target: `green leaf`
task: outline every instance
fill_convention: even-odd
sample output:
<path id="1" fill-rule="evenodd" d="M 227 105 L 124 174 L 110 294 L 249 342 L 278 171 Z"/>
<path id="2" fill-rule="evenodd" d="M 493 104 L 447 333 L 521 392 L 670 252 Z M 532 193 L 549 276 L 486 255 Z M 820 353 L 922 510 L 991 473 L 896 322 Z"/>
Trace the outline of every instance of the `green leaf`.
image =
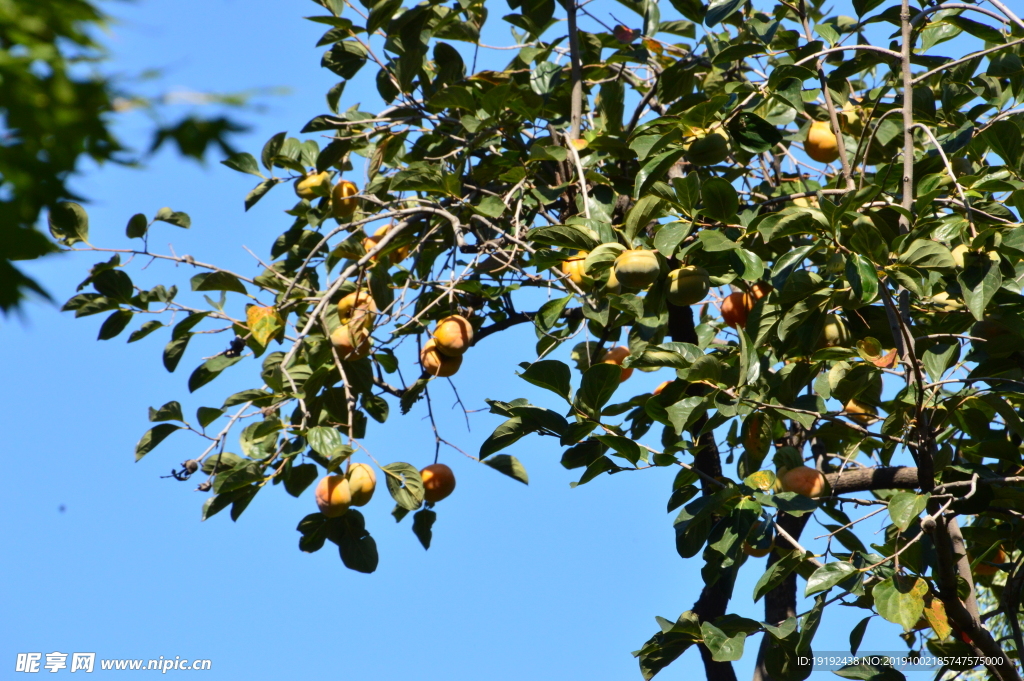
<path id="1" fill-rule="evenodd" d="M 509 419 L 497 427 L 487 439 L 482 443 L 478 458 L 482 459 L 511 445 L 532 431 L 525 427 L 521 418 L 517 416 Z"/>
<path id="2" fill-rule="evenodd" d="M 705 251 L 712 252 L 716 252 L 734 250 L 740 248 L 736 243 L 729 239 L 719 231 L 709 228 L 703 229 L 698 233 L 698 237 Z"/>
<path id="3" fill-rule="evenodd" d="M 309 429 L 307 433 L 306 438 L 311 448 L 319 454 L 326 457 L 330 457 L 334 451 L 343 445 L 341 436 L 337 429 L 323 426 L 317 426 Z"/>
<path id="4" fill-rule="evenodd" d="M 201 427 L 204 429 L 225 413 L 223 409 L 219 409 L 207 407 L 199 407 L 197 410 L 197 420 Z"/>
<path id="5" fill-rule="evenodd" d="M 319 476 L 319 470 L 315 464 L 308 463 L 293 466 L 288 470 L 284 480 L 284 486 L 289 495 L 295 497 L 299 497 L 305 489 L 309 487 Z"/>
<path id="6" fill-rule="evenodd" d="M 173 372 L 178 365 L 191 336 L 191 334 L 187 334 L 182 337 L 173 340 L 166 345 L 163 354 L 163 363 L 168 372 Z"/>
<path id="7" fill-rule="evenodd" d="M 204 521 L 228 507 L 238 500 L 244 499 L 247 495 L 251 498 L 252 492 L 246 489 L 242 488 L 219 494 L 217 494 L 207 499 L 202 506 L 202 511 L 201 520 Z M 300 548 L 302 543 L 300 539 Z"/>
<path id="8" fill-rule="evenodd" d="M 192 291 L 230 291 L 245 294 L 247 292 L 241 281 L 235 276 L 226 272 L 218 271 L 219 272 L 203 273 L 197 274 L 191 278 Z"/>
<path id="9" fill-rule="evenodd" d="M 637 443 L 629 438 L 615 435 L 598 435 L 594 438 L 612 449 L 619 455 L 626 459 L 635 466 L 643 455 L 644 451 Z"/>
<path id="10" fill-rule="evenodd" d="M 121 333 L 132 320 L 134 313 L 130 310 L 119 310 L 112 313 L 102 324 L 98 334 L 98 340 L 107 340 L 115 337 Z"/>
<path id="11" fill-rule="evenodd" d="M 695 396 L 686 398 L 666 407 L 666 411 L 667 419 L 677 433 L 682 434 L 696 419 L 704 410 L 704 398 L 699 396 Z"/>
<path id="12" fill-rule="evenodd" d="M 960 359 L 960 347 L 959 343 L 954 342 L 947 344 L 937 344 L 929 346 L 920 356 L 925 369 L 931 381 L 936 382 L 941 380 L 945 372 Z"/>
<path id="13" fill-rule="evenodd" d="M 144 236 L 148 230 L 148 221 L 145 215 L 141 213 L 139 213 L 132 216 L 129 220 L 126 229 L 126 236 L 129 238 L 140 238 Z"/>
<path id="14" fill-rule="evenodd" d="M 741 631 L 729 638 L 722 630 L 705 621 L 700 624 L 704 643 L 712 653 L 712 660 L 719 662 L 729 662 L 738 660 L 742 657 L 746 633 Z"/>
<path id="15" fill-rule="evenodd" d="M 559 321 L 564 310 L 573 297 L 572 295 L 551 300 L 542 305 L 537 314 L 534 320 L 537 327 L 543 332 L 550 332 Z"/>
<path id="16" fill-rule="evenodd" d="M 682 178 L 673 178 L 672 183 L 677 199 L 686 215 L 692 216 L 700 198 L 700 179 L 698 173 L 692 172 Z"/>
<path id="17" fill-rule="evenodd" d="M 408 413 L 416 402 L 423 397 L 424 390 L 428 383 L 429 379 L 420 378 L 415 381 L 405 392 L 400 399 L 400 411 L 403 415 Z"/>
<path id="18" fill-rule="evenodd" d="M 175 431 L 182 427 L 166 423 L 154 427 L 146 432 L 136 445 L 135 455 L 136 461 L 140 460 L 168 436 Z"/>
<path id="19" fill-rule="evenodd" d="M 1004 399 L 997 394 L 989 394 L 983 395 L 979 398 L 984 402 L 1001 416 L 1006 426 L 1007 430 L 1020 437 L 1024 437 L 1024 425 L 1015 409 Z"/>
<path id="20" fill-rule="evenodd" d="M 321 65 L 346 80 L 351 80 L 365 63 L 368 55 L 366 49 L 356 40 L 346 40 L 335 44 L 322 58 Z"/>
<path id="21" fill-rule="evenodd" d="M 529 481 L 527 472 L 524 467 L 516 457 L 506 454 L 499 454 L 483 462 L 504 474 L 523 483 L 528 485 Z"/>
<path id="22" fill-rule="evenodd" d="M 850 649 L 851 655 L 855 655 L 860 646 L 868 624 L 872 616 L 869 616 L 862 619 L 850 632 Z"/>
<path id="23" fill-rule="evenodd" d="M 1024 70 L 1024 63 L 1019 56 L 1011 51 L 1006 51 L 999 53 L 990 55 L 989 60 L 989 65 L 986 71 L 986 75 L 990 77 L 999 79 L 1019 76 Z M 1010 164 L 1016 164 L 1018 161 L 1011 157 L 1003 157 Z M 1017 159 L 1019 159 L 1019 151 L 1017 152 Z M 1008 149 L 1004 145 L 1003 150 Z"/>
<path id="24" fill-rule="evenodd" d="M 916 239 L 899 255 L 899 262 L 921 269 L 953 269 L 956 264 L 949 249 L 941 243 L 925 239 Z"/>
<path id="25" fill-rule="evenodd" d="M 999 157 L 1003 159 L 1008 164 L 1015 165 L 1019 162 L 1022 151 L 1021 130 L 1013 121 L 1004 119 L 996 122 L 987 128 L 983 136 L 985 141 Z"/>
<path id="26" fill-rule="evenodd" d="M 191 393 L 215 379 L 223 370 L 241 361 L 242 357 L 227 357 L 223 355 L 218 355 L 208 360 L 194 370 L 188 381 L 188 388 Z"/>
<path id="27" fill-rule="evenodd" d="M 893 523 L 902 531 L 906 531 L 926 507 L 931 494 L 918 495 L 911 492 L 898 492 L 889 499 L 888 512 Z"/>
<path id="28" fill-rule="evenodd" d="M 686 149 L 675 149 L 658 155 L 647 161 L 637 174 L 635 180 L 635 186 L 633 195 L 634 199 L 638 199 L 648 191 L 654 182 L 663 180 L 671 167 L 685 155 Z"/>
<path id="29" fill-rule="evenodd" d="M 179 421 L 184 422 L 183 416 L 180 403 L 176 401 L 170 401 L 158 409 L 149 408 L 149 419 L 151 422 L 174 421 Z"/>
<path id="30" fill-rule="evenodd" d="M 385 423 L 389 415 L 389 406 L 387 401 L 381 396 L 368 393 L 363 393 L 360 398 L 360 402 L 364 410 L 375 420 L 379 423 Z"/>
<path id="31" fill-rule="evenodd" d="M 928 592 L 928 585 L 925 580 L 914 576 L 902 577 L 898 575 L 886 579 L 874 586 L 872 592 L 877 611 L 886 620 L 902 626 L 905 632 L 910 632 L 922 616 L 924 608 L 924 597 Z"/>
<path id="32" fill-rule="evenodd" d="M 721 222 L 731 223 L 736 221 L 736 213 L 739 207 L 739 197 L 734 187 L 725 179 L 718 177 L 712 177 L 704 182 L 701 188 L 701 194 L 704 207 L 701 212 Z"/>
<path id="33" fill-rule="evenodd" d="M 690 222 L 675 221 L 661 226 L 656 233 L 654 243 L 655 248 L 667 259 L 671 259 L 679 245 L 693 230 L 693 224 Z"/>
<path id="34" fill-rule="evenodd" d="M 850 563 L 841 561 L 826 564 L 815 570 L 807 580 L 805 592 L 805 597 L 820 592 L 826 591 L 858 572 L 857 568 Z"/>
<path id="35" fill-rule="evenodd" d="M 150 320 L 141 324 L 140 328 L 134 331 L 130 334 L 127 342 L 130 343 L 140 340 L 154 331 L 164 326 L 165 325 L 155 320 Z"/>
<path id="36" fill-rule="evenodd" d="M 756 42 L 750 42 L 731 45 L 727 47 L 713 57 L 711 65 L 725 67 L 730 63 L 745 61 L 747 57 L 764 53 L 764 47 Z"/>
<path id="37" fill-rule="evenodd" d="M 945 16 L 942 21 L 955 26 L 965 32 L 975 37 L 996 45 L 1006 43 L 1006 37 L 995 27 L 961 16 Z"/>
<path id="38" fill-rule="evenodd" d="M 878 293 L 879 283 L 875 268 L 872 262 L 860 254 L 854 253 L 848 256 L 845 268 L 845 274 L 853 292 L 862 302 L 869 303 L 873 301 Z"/>
<path id="39" fill-rule="evenodd" d="M 876 8 L 884 2 L 884 0 L 853 0 L 853 6 L 858 17 L 862 17 L 869 12 Z"/>
<path id="40" fill-rule="evenodd" d="M 709 4 L 704 19 L 705 26 L 711 27 L 716 25 L 735 12 L 742 6 L 744 0 L 712 0 Z"/>
<path id="41" fill-rule="evenodd" d="M 267 141 L 264 146 L 261 153 L 261 161 L 263 165 L 267 170 L 271 170 L 273 166 L 273 159 L 279 155 L 287 134 L 286 132 L 281 132 L 276 134 Z"/>
<path id="42" fill-rule="evenodd" d="M 412 529 L 417 538 L 425 550 L 429 550 L 432 539 L 432 528 L 437 516 L 435 511 L 428 509 L 422 509 L 414 514 Z"/>
<path id="43" fill-rule="evenodd" d="M 173 211 L 169 208 L 165 207 L 158 211 L 154 219 L 156 221 L 160 221 L 187 229 L 191 227 L 191 219 L 186 213 Z"/>
<path id="44" fill-rule="evenodd" d="M 748 112 L 743 112 L 733 118 L 728 127 L 729 131 L 734 142 L 747 152 L 756 154 L 765 152 L 779 144 L 783 138 L 777 128 L 755 114 Z"/>
<path id="45" fill-rule="evenodd" d="M 778 509 L 787 513 L 798 517 L 815 511 L 818 507 L 818 501 L 813 498 L 808 497 L 792 492 L 783 492 L 772 497 L 772 502 Z"/>
<path id="46" fill-rule="evenodd" d="M 260 183 L 247 194 L 244 200 L 244 209 L 247 211 L 269 192 L 272 187 L 284 181 L 282 178 L 270 178 Z"/>
<path id="47" fill-rule="evenodd" d="M 606 243 L 598 246 L 589 253 L 584 262 L 584 270 L 588 275 L 595 276 L 599 273 L 612 267 L 616 258 L 626 250 L 625 247 L 617 243 Z"/>
<path id="48" fill-rule="evenodd" d="M 402 5 L 402 0 L 382 0 L 373 5 L 368 17 L 367 22 L 366 31 L 369 36 L 374 33 L 379 29 L 385 27 L 391 20 L 395 13 Z"/>
<path id="49" fill-rule="evenodd" d="M 601 410 L 614 393 L 621 380 L 622 368 L 616 364 L 604 363 L 597 363 L 584 372 L 580 388 L 577 393 L 575 399 L 576 405 L 595 419 L 599 417 Z"/>
<path id="50" fill-rule="evenodd" d="M 730 254 L 730 258 L 739 265 L 736 269 L 740 274 L 742 279 L 749 282 L 755 282 L 762 279 L 765 271 L 765 267 L 763 261 L 753 252 L 743 248 L 735 248 Z"/>
<path id="51" fill-rule="evenodd" d="M 905 681 L 905 675 L 893 668 L 883 665 L 879 658 L 879 664 L 870 664 L 867 660 L 876 658 L 865 658 L 865 661 L 846 665 L 832 672 L 843 678 L 865 681 Z"/>
<path id="52" fill-rule="evenodd" d="M 188 337 L 191 330 L 210 314 L 210 312 L 190 313 L 185 319 L 176 324 L 172 332 L 172 339 L 179 339 Z"/>
<path id="53" fill-rule="evenodd" d="M 525 367 L 525 371 L 517 375 L 524 380 L 532 384 L 546 389 L 568 400 L 571 389 L 571 370 L 565 363 L 555 360 L 541 360 Z"/>
<path id="54" fill-rule="evenodd" d="M 626 242 L 630 245 L 638 233 L 645 229 L 650 222 L 658 217 L 662 213 L 663 200 L 654 195 L 648 195 L 639 199 L 629 211 L 626 217 L 624 231 Z"/>
<path id="55" fill-rule="evenodd" d="M 736 330 L 740 340 L 740 359 L 739 386 L 742 386 L 755 383 L 760 376 L 760 360 L 756 348 L 742 327 L 737 327 Z"/>
<path id="56" fill-rule="evenodd" d="M 262 389 L 249 389 L 235 393 L 227 398 L 221 407 L 224 409 L 240 404 L 251 402 L 257 407 L 270 406 L 274 401 L 274 395 Z"/>
<path id="57" fill-rule="evenodd" d="M 526 235 L 529 241 L 538 244 L 558 246 L 562 248 L 590 251 L 596 248 L 601 242 L 597 239 L 597 235 L 579 225 L 555 225 L 533 228 Z"/>
<path id="58" fill-rule="evenodd" d="M 408 463 L 400 462 L 395 462 L 382 467 L 389 493 L 400 507 L 408 511 L 413 511 L 420 507 L 423 500 L 424 492 L 422 480 L 418 469 Z"/>
<path id="59" fill-rule="evenodd" d="M 756 602 L 767 593 L 782 583 L 785 579 L 804 559 L 803 553 L 798 550 L 792 550 L 770 566 L 766 570 L 759 579 L 754 588 L 753 599 Z"/>
<path id="60" fill-rule="evenodd" d="M 300 551 L 310 553 L 318 551 L 322 547 L 326 540 L 327 536 L 327 518 L 320 513 L 314 513 L 306 516 L 301 520 L 296 529 L 302 534 L 299 544 Z"/>
<path id="61" fill-rule="evenodd" d="M 134 290 L 132 281 L 128 274 L 120 269 L 105 269 L 93 277 L 92 283 L 97 292 L 108 298 L 124 304 L 130 304 Z"/>
<path id="62" fill-rule="evenodd" d="M 982 321 L 985 316 L 985 310 L 992 298 L 1002 285 L 1002 276 L 1000 272 L 998 263 L 985 259 L 978 258 L 962 272 L 958 275 L 957 279 L 961 286 L 963 296 L 968 309 L 977 321 Z"/>
<path id="63" fill-rule="evenodd" d="M 61 202 L 50 208 L 48 216 L 48 224 L 51 235 L 64 245 L 72 245 L 79 242 L 87 242 L 89 234 L 89 222 L 87 212 L 80 204 L 72 202 Z"/>
<path id="64" fill-rule="evenodd" d="M 371 573 L 376 570 L 379 559 L 375 541 L 365 528 L 365 521 L 361 513 L 354 509 L 349 509 L 344 515 L 337 519 L 331 519 L 344 524 L 345 530 L 338 536 L 329 537 L 339 546 L 339 554 L 344 565 L 350 569 L 363 573 Z"/>
<path id="65" fill-rule="evenodd" d="M 685 17 L 694 22 L 700 23 L 704 20 L 705 10 L 704 4 L 699 0 L 671 0 L 672 6 Z"/>
<path id="66" fill-rule="evenodd" d="M 229 168 L 240 172 L 254 175 L 262 178 L 263 176 L 259 169 L 257 162 L 254 156 L 246 152 L 242 152 L 231 155 L 226 159 L 220 162 Z"/>

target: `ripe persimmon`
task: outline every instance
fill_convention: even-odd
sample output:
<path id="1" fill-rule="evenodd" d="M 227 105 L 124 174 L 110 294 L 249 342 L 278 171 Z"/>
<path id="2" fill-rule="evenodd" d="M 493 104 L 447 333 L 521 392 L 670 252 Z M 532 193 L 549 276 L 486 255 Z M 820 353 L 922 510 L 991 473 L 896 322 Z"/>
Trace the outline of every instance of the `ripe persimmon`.
<path id="1" fill-rule="evenodd" d="M 468 350 L 472 343 L 474 335 L 473 328 L 469 320 L 460 315 L 452 315 L 439 321 L 432 337 L 439 352 L 450 357 L 460 357 Z"/>
<path id="2" fill-rule="evenodd" d="M 455 477 L 451 469 L 446 464 L 436 463 L 427 466 L 420 471 L 424 489 L 424 498 L 427 502 L 435 503 L 447 497 L 454 491 L 456 484 Z"/>
<path id="3" fill-rule="evenodd" d="M 823 495 L 827 488 L 827 482 L 821 472 L 807 466 L 798 466 L 785 472 L 780 478 L 782 490 L 788 492 L 795 492 L 804 496 L 815 498 Z"/>
<path id="4" fill-rule="evenodd" d="M 814 160 L 823 163 L 829 163 L 839 159 L 838 142 L 837 137 L 832 131 L 829 123 L 824 121 L 814 121 L 809 128 L 804 148 L 808 156 Z"/>
<path id="5" fill-rule="evenodd" d="M 722 317 L 726 324 L 734 328 L 739 327 L 745 328 L 750 310 L 753 308 L 755 300 L 751 294 L 743 292 L 733 292 L 724 299 L 722 303 L 721 310 Z"/>
<path id="6" fill-rule="evenodd" d="M 321 513 L 330 518 L 338 517 L 346 513 L 352 503 L 352 496 L 349 482 L 345 475 L 327 475 L 319 481 L 315 491 L 315 500 Z"/>
<path id="7" fill-rule="evenodd" d="M 360 192 L 355 184 L 347 180 L 341 180 L 334 187 L 331 192 L 332 203 L 331 204 L 332 214 L 338 223 L 346 222 L 350 221 L 355 212 L 358 202 L 356 195 Z"/>
<path id="8" fill-rule="evenodd" d="M 346 475 L 349 485 L 351 497 L 351 505 L 356 506 L 363 506 L 369 502 L 372 497 L 375 490 L 376 482 L 376 473 L 370 465 L 363 463 L 355 463 L 350 465 Z"/>
<path id="9" fill-rule="evenodd" d="M 426 373 L 436 377 L 449 377 L 457 373 L 462 363 L 462 356 L 449 356 L 440 352 L 434 339 L 430 339 L 424 344 L 420 354 L 420 362 L 423 369 Z"/>
<path id="10" fill-rule="evenodd" d="M 586 258 L 590 254 L 585 251 L 581 251 L 563 261 L 560 266 L 561 271 L 577 286 L 582 289 L 590 286 L 594 281 L 587 275 L 584 267 Z"/>

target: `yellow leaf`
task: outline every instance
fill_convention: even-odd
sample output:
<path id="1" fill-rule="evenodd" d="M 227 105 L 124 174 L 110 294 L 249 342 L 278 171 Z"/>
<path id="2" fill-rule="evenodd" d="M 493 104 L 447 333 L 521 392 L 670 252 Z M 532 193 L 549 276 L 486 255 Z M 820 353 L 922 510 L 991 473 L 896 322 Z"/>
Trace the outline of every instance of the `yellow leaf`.
<path id="1" fill-rule="evenodd" d="M 249 306 L 246 315 L 249 328 L 254 340 L 262 346 L 266 346 L 269 342 L 284 326 L 283 320 L 275 308 L 271 307 Z"/>
<path id="2" fill-rule="evenodd" d="M 924 617 L 939 639 L 943 639 L 949 635 L 952 630 L 949 624 L 942 601 L 937 598 L 933 597 L 930 602 L 925 606 L 924 613 Z"/>

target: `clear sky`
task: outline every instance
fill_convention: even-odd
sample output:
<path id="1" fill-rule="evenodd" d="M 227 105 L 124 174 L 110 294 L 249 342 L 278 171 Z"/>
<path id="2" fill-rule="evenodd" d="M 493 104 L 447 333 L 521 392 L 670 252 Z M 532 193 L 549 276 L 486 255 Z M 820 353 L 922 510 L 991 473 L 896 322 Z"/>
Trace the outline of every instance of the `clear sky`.
<path id="1" fill-rule="evenodd" d="M 177 433 L 136 465 L 133 445 L 149 426 L 146 409 L 178 398 L 189 416 L 200 406 L 217 406 L 257 368 L 251 362 L 189 396 L 185 384 L 191 369 L 222 348 L 222 338 L 191 344 L 176 374 L 167 374 L 160 361 L 167 330 L 126 346 L 126 334 L 105 343 L 94 340 L 104 315 L 78 320 L 48 304 L 31 304 L 26 319 L 0 322 L 5 370 L 2 416 L 8 460 L 0 494 L 0 535 L 4 545 L 0 603 L 5 633 L 0 642 L 0 677 L 8 678 L 18 652 L 95 652 L 98 658 L 211 658 L 207 679 L 345 678 L 474 680 L 571 679 L 639 679 L 634 651 L 657 630 L 655 614 L 674 619 L 700 595 L 700 559 L 680 560 L 666 504 L 675 469 L 602 476 L 581 488 L 569 489 L 581 472 L 562 469 L 558 444 L 532 435 L 509 450 L 529 469 L 528 487 L 447 449 L 441 455 L 458 477 L 457 491 L 438 505 L 433 547 L 425 552 L 412 534 L 410 518 L 396 525 L 385 489 L 363 510 L 382 557 L 376 574 L 363 575 L 345 569 L 330 544 L 312 556 L 298 551 L 296 523 L 315 509 L 311 489 L 297 500 L 277 488 L 261 493 L 236 524 L 225 513 L 200 523 L 201 495 L 191 483 L 160 478 L 203 449 L 198 438 Z M 261 98 L 266 110 L 238 113 L 253 129 L 234 144 L 258 156 L 264 140 L 284 129 L 295 135 L 308 119 L 328 111 L 323 96 L 337 78 L 319 67 L 321 26 L 301 19 L 322 10 L 305 0 L 142 0 L 105 6 L 118 21 L 106 39 L 114 58 L 108 70 L 130 76 L 152 66 L 164 69 L 162 80 L 137 86 L 152 92 L 172 90 L 227 91 L 284 86 L 291 94 Z M 213 162 L 203 168 L 162 151 L 142 169 L 90 168 L 74 184 L 88 198 L 93 244 L 125 248 L 124 227 L 130 215 L 167 206 L 191 214 L 191 231 L 160 224 L 150 240 L 151 249 L 187 253 L 246 273 L 260 270 L 243 245 L 265 258 L 271 242 L 292 220 L 281 212 L 295 201 L 288 187 L 278 188 L 247 214 L 241 202 L 256 180 Z M 484 408 L 483 399 L 525 397 L 558 409 L 541 391 L 515 377 L 516 362 L 532 358 L 535 332 L 526 325 L 485 340 L 469 353 L 456 382 L 469 409 Z M 370 428 L 366 444 L 379 460 L 427 465 L 435 453 L 422 402 L 410 414 Z M 484 412 L 470 415 L 470 431 L 447 386 L 437 385 L 433 401 L 443 435 L 471 453 L 502 419 Z M 62 302 L 71 296 L 97 254 L 55 256 L 26 266 Z M 826 615 L 815 649 L 847 650 L 846 633 L 866 613 L 835 608 Z M 730 611 L 759 618 L 764 608 L 748 598 L 765 560 L 747 563 Z M 346 92 L 341 106 L 378 106 L 369 65 Z M 185 282 L 194 272 L 157 263 L 134 278 L 145 284 Z M 895 626 L 873 619 L 863 649 L 893 649 Z M 695 648 L 658 678 L 687 680 L 703 673 Z M 490 2 L 492 26 L 485 40 L 508 46 L 504 2 Z M 637 373 L 619 392 L 628 397 L 671 377 L 667 370 L 654 374 Z M 623 6 L 601 0 L 588 7 L 608 22 L 609 13 L 638 26 Z M 143 119 L 128 117 L 120 128 L 127 140 L 145 147 Z M 737 673 L 749 679 L 758 638 L 752 638 Z M 511 53 L 483 53 L 479 64 L 503 65 Z M 662 19 L 676 18 L 666 1 Z"/>

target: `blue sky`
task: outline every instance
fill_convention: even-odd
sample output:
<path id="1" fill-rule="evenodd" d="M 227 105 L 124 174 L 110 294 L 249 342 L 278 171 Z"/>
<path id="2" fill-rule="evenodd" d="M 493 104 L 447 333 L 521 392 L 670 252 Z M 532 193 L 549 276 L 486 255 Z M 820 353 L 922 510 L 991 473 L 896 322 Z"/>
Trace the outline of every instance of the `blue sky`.
<path id="1" fill-rule="evenodd" d="M 664 512 L 675 469 L 605 476 L 574 490 L 568 485 L 580 475 L 559 466 L 560 447 L 534 435 L 511 448 L 530 472 L 530 486 L 523 486 L 448 449 L 441 454 L 459 479 L 456 492 L 438 505 L 433 547 L 425 552 L 412 534 L 410 519 L 396 525 L 384 490 L 363 510 L 382 556 L 378 572 L 368 576 L 345 570 L 330 545 L 312 556 L 298 551 L 296 523 L 315 509 L 311 490 L 297 500 L 277 489 L 261 493 L 236 524 L 224 513 L 202 524 L 196 483 L 160 478 L 203 448 L 199 439 L 178 433 L 136 465 L 133 445 L 149 426 L 145 410 L 178 398 L 188 415 L 249 384 L 240 369 L 189 395 L 184 382 L 201 358 L 221 350 L 222 340 L 192 343 L 177 373 L 169 375 L 159 362 L 167 331 L 134 344 L 94 341 L 103 315 L 79 320 L 45 304 L 32 304 L 24 320 L 4 319 L 0 331 L 6 362 L 3 418 L 8 453 L 0 504 L 0 535 L 5 546 L 0 601 L 9 632 L 0 640 L 0 665 L 12 665 L 18 652 L 95 652 L 99 658 L 209 658 L 214 665 L 204 678 L 222 680 L 297 677 L 478 680 L 641 678 L 631 652 L 656 631 L 655 615 L 674 618 L 693 604 L 701 588 L 698 559 L 683 562 L 675 552 L 671 515 Z M 155 66 L 165 75 L 145 90 L 233 91 L 287 86 L 289 95 L 259 98 L 266 109 L 239 114 L 254 128 L 234 144 L 257 155 L 265 140 L 283 129 L 295 134 L 309 118 L 327 111 L 323 95 L 337 79 L 318 65 L 322 48 L 313 47 L 325 27 L 302 20 L 320 8 L 302 0 L 145 0 L 106 5 L 117 20 L 106 39 L 114 58 L 107 69 L 128 76 Z M 212 162 L 203 168 L 162 151 L 143 170 L 87 167 L 74 186 L 89 198 L 92 241 L 124 248 L 124 225 L 136 211 L 152 217 L 163 205 L 192 215 L 191 231 L 160 225 L 149 241 L 154 250 L 174 249 L 242 272 L 259 272 L 243 244 L 265 258 L 271 240 L 290 224 L 291 191 L 281 186 L 247 214 L 241 204 L 255 180 Z M 517 361 L 529 358 L 536 337 L 526 326 L 486 339 L 469 353 L 457 380 L 462 400 L 473 410 L 486 398 L 531 397 L 544 406 L 560 408 L 514 375 Z M 432 462 L 433 442 L 422 403 L 410 415 L 372 426 L 365 444 L 380 461 Z M 469 431 L 448 387 L 437 386 L 434 405 L 443 435 L 473 453 L 501 419 L 483 412 L 471 415 Z M 71 296 L 97 255 L 76 253 L 26 265 L 61 302 Z M 815 649 L 844 651 L 849 627 L 867 613 L 833 608 L 826 615 Z M 747 564 L 730 611 L 760 618 L 764 607 L 748 600 L 764 559 Z M 370 66 L 347 89 L 341 106 L 377 106 Z M 132 277 L 144 284 L 183 282 L 192 272 L 159 263 Z M 894 649 L 894 627 L 875 618 L 863 649 Z M 703 672 L 695 649 L 658 678 L 683 679 Z M 505 3 L 494 3 L 487 43 L 512 44 L 501 20 Z M 637 373 L 622 389 L 623 396 L 649 390 L 670 375 Z M 141 147 L 145 120 L 129 116 L 120 124 L 123 136 Z M 589 8 L 603 18 L 629 15 L 621 5 L 596 1 Z M 749 679 L 757 639 L 752 639 L 737 673 Z M 510 53 L 482 53 L 479 65 L 503 65 Z M 664 2 L 663 20 L 676 13 Z"/>

